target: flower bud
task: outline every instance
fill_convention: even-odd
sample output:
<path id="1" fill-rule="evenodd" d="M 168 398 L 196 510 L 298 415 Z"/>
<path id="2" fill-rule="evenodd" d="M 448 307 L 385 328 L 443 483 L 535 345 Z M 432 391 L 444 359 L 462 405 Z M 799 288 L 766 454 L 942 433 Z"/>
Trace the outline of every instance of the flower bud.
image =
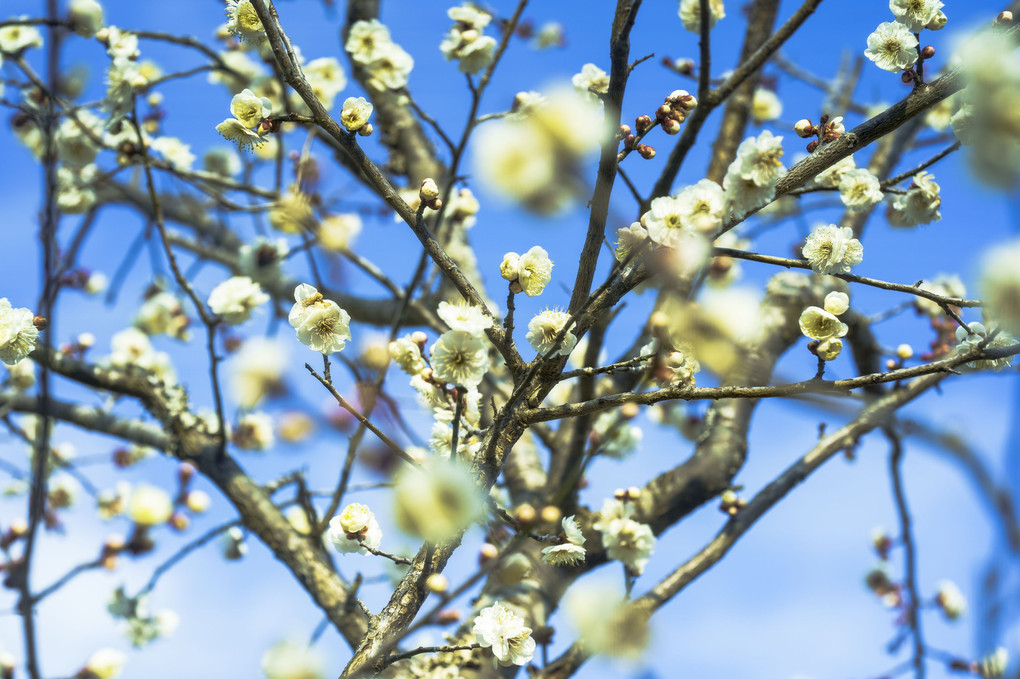
<path id="1" fill-rule="evenodd" d="M 906 344 L 900 344 L 896 350 L 896 355 L 902 360 L 907 360 L 913 356 L 913 351 L 910 345 Z"/>
<path id="2" fill-rule="evenodd" d="M 479 562 L 481 566 L 497 558 L 499 554 L 498 548 L 494 545 L 490 543 L 484 543 L 481 547 L 479 553 Z"/>
<path id="3" fill-rule="evenodd" d="M 433 573 L 426 579 L 426 587 L 430 592 L 439 594 L 445 592 L 449 587 L 449 581 L 447 577 L 440 573 Z"/>
<path id="4" fill-rule="evenodd" d="M 48 325 L 48 321 L 45 317 L 37 315 L 33 317 L 33 324 L 36 328 L 36 329 L 41 331 L 45 329 Z"/>
<path id="5" fill-rule="evenodd" d="M 439 197 L 440 193 L 436 182 L 431 178 L 427 178 L 422 181 L 419 193 L 420 198 L 424 201 L 427 202 L 434 200 Z"/>
<path id="6" fill-rule="evenodd" d="M 411 340 L 420 347 L 424 347 L 427 342 L 427 335 L 422 331 L 416 331 L 411 334 Z"/>
<path id="7" fill-rule="evenodd" d="M 921 51 L 921 57 L 924 59 L 929 59 L 933 58 L 935 54 L 935 48 L 931 45 L 926 45 Z"/>
<path id="8" fill-rule="evenodd" d="M 371 123 L 366 123 L 358 129 L 357 132 L 359 136 L 369 136 L 373 133 L 374 129 Z"/>
<path id="9" fill-rule="evenodd" d="M 652 120 L 650 116 L 646 115 L 641 115 L 643 116 L 638 116 L 635 120 L 635 127 L 638 133 L 642 133 L 646 131 L 650 128 L 652 124 Z"/>
<path id="10" fill-rule="evenodd" d="M 639 406 L 635 403 L 627 403 L 620 407 L 620 412 L 621 416 L 627 419 L 632 419 L 638 415 L 640 411 Z"/>
<path id="11" fill-rule="evenodd" d="M 628 149 L 632 149 L 636 144 L 637 138 L 634 134 L 630 134 L 623 138 L 624 147 Z"/>
<path id="12" fill-rule="evenodd" d="M 188 509 L 195 513 L 201 513 L 206 511 L 211 504 L 211 498 L 206 492 L 199 490 L 192 490 L 187 495 L 185 503 Z"/>
<path id="13" fill-rule="evenodd" d="M 663 104 L 656 109 L 655 116 L 657 120 L 662 121 L 666 120 L 670 117 L 672 113 L 672 109 L 669 104 Z"/>
<path id="14" fill-rule="evenodd" d="M 901 80 L 904 84 L 908 84 L 914 81 L 915 75 L 913 71 L 909 70 L 904 70 L 901 74 Z"/>
<path id="15" fill-rule="evenodd" d="M 562 511 L 557 507 L 552 505 L 548 505 L 543 507 L 540 514 L 541 520 L 543 523 L 552 524 L 558 524 L 562 518 Z"/>
<path id="16" fill-rule="evenodd" d="M 632 129 L 630 125 L 625 124 L 621 124 L 619 130 L 619 134 L 622 139 L 632 134 Z"/>
<path id="17" fill-rule="evenodd" d="M 1009 24 L 1013 22 L 1013 16 L 1012 12 L 1007 10 L 1000 12 L 995 21 L 996 24 Z"/>
<path id="18" fill-rule="evenodd" d="M 437 613 L 436 618 L 437 623 L 443 625 L 455 623 L 461 621 L 462 615 L 457 609 L 442 609 Z"/>
<path id="19" fill-rule="evenodd" d="M 655 149 L 649 145 L 639 144 L 636 150 L 643 159 L 649 160 L 655 157 Z"/>
<path id="20" fill-rule="evenodd" d="M 816 138 L 807 144 L 806 149 L 808 153 L 813 153 L 819 145 L 819 141 Z"/>
<path id="21" fill-rule="evenodd" d="M 812 124 L 810 120 L 805 118 L 798 121 L 794 126 L 794 130 L 797 135 L 802 138 L 809 138 L 815 135 L 818 129 Z"/>
<path id="22" fill-rule="evenodd" d="M 677 118 L 670 117 L 662 120 L 661 125 L 662 130 L 667 134 L 672 135 L 679 133 L 681 126 L 680 122 Z"/>
<path id="23" fill-rule="evenodd" d="M 694 60 L 682 58 L 674 61 L 673 67 L 680 75 L 690 75 L 694 73 L 695 67 Z"/>
<path id="24" fill-rule="evenodd" d="M 519 505 L 515 510 L 514 515 L 517 521 L 524 525 L 529 525 L 533 523 L 537 517 L 537 513 L 534 507 L 527 503 Z"/>

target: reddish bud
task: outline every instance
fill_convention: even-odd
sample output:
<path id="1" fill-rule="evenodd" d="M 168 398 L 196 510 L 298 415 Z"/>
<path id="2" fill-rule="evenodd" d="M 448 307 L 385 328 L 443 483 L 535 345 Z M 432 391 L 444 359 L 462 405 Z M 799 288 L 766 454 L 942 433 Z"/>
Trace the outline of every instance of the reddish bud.
<path id="1" fill-rule="evenodd" d="M 809 154 L 815 151 L 819 144 L 817 139 L 808 143 L 806 149 Z"/>
<path id="2" fill-rule="evenodd" d="M 642 144 L 637 147 L 638 154 L 639 153 L 643 159 L 649 160 L 655 157 L 655 150 L 653 147 L 646 145 Z"/>
<path id="3" fill-rule="evenodd" d="M 1011 11 L 1002 11 L 997 15 L 995 22 L 997 24 L 1009 24 L 1013 22 L 1013 15 Z"/>
<path id="4" fill-rule="evenodd" d="M 935 54 L 935 48 L 931 45 L 926 45 L 921 51 L 921 57 L 924 59 L 929 59 L 933 58 Z"/>
<path id="5" fill-rule="evenodd" d="M 913 71 L 910 70 L 906 70 L 901 73 L 901 80 L 904 84 L 908 84 L 914 81 L 915 75 Z"/>
<path id="6" fill-rule="evenodd" d="M 635 128 L 637 129 L 638 133 L 642 133 L 646 131 L 650 128 L 652 124 L 652 120 L 650 116 L 646 115 L 641 115 L 643 116 L 638 116 L 635 120 Z"/>
<path id="7" fill-rule="evenodd" d="M 671 117 L 662 120 L 661 125 L 662 130 L 667 134 L 672 135 L 679 133 L 681 126 L 680 122 L 677 118 Z"/>
<path id="8" fill-rule="evenodd" d="M 41 331 L 45 329 L 48 325 L 48 321 L 45 317 L 37 315 L 33 317 L 33 324 L 37 329 Z"/>

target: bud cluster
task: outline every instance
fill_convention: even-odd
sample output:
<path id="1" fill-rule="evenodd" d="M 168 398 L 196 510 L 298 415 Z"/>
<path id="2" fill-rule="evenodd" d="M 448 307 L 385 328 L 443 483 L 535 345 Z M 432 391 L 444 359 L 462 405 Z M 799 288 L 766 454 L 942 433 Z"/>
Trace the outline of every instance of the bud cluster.
<path id="1" fill-rule="evenodd" d="M 820 145 L 833 141 L 845 133 L 845 129 L 842 116 L 838 116 L 830 120 L 827 114 L 823 114 L 818 125 L 813 124 L 810 119 L 806 118 L 800 120 L 795 124 L 793 129 L 798 136 L 805 139 L 816 137 L 807 145 L 806 150 L 811 154 Z"/>
<path id="2" fill-rule="evenodd" d="M 442 206 L 442 202 L 439 189 L 434 179 L 427 178 L 422 181 L 419 192 L 419 197 L 423 205 L 428 208 L 434 210 L 439 210 Z"/>

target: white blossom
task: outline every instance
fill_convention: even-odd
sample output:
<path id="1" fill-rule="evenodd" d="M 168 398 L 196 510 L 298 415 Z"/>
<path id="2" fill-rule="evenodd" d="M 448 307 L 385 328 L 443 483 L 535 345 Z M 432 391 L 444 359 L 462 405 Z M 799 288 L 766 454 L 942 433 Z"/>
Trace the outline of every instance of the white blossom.
<path id="1" fill-rule="evenodd" d="M 554 309 L 548 309 L 533 317 L 528 326 L 527 340 L 539 355 L 543 355 L 554 347 L 556 338 L 570 319 L 570 315 L 566 312 Z M 576 336 L 568 330 L 564 336 L 555 355 L 568 356 L 573 350 L 577 340 Z"/>
<path id="2" fill-rule="evenodd" d="M 863 248 L 859 240 L 853 237 L 853 230 L 849 227 L 839 227 L 835 225 L 818 225 L 807 238 L 801 251 L 815 272 L 824 274 L 841 273 L 848 273 L 854 265 L 859 264 L 863 258 Z"/>
<path id="3" fill-rule="evenodd" d="M 940 205 L 941 207 L 940 186 L 934 181 L 934 177 L 929 173 L 922 171 L 915 176 L 906 193 L 893 196 L 886 214 L 889 225 L 896 227 L 910 227 L 922 224 L 927 224 L 941 219 Z"/>
<path id="4" fill-rule="evenodd" d="M 34 324 L 34 315 L 28 308 L 13 308 L 8 298 L 0 298 L 0 360 L 8 366 L 12 366 L 28 356 L 35 348 L 39 333 Z"/>
<path id="5" fill-rule="evenodd" d="M 631 571 L 640 575 L 654 550 L 656 539 L 649 526 L 632 518 L 635 511 L 633 504 L 614 499 L 607 499 L 593 528 L 601 532 L 604 547 L 609 558 L 621 561 Z"/>
<path id="6" fill-rule="evenodd" d="M 237 325 L 248 320 L 253 310 L 269 301 L 270 297 L 261 288 L 257 283 L 247 276 L 234 276 L 216 286 L 209 295 L 208 302 L 210 309 L 226 323 L 230 325 Z"/>
<path id="7" fill-rule="evenodd" d="M 352 60 L 363 65 L 368 65 L 383 55 L 384 48 L 392 43 L 388 28 L 375 18 L 367 21 L 363 20 L 356 21 L 351 27 L 345 45 L 345 49 L 350 55 Z"/>
<path id="8" fill-rule="evenodd" d="M 916 33 L 921 31 L 936 18 L 944 4 L 941 0 L 889 0 L 889 7 L 898 22 L 902 24 L 910 31 Z"/>
<path id="9" fill-rule="evenodd" d="M 477 337 L 482 337 L 487 329 L 493 326 L 493 319 L 485 314 L 481 308 L 464 301 L 456 303 L 450 303 L 443 301 L 438 304 L 437 314 L 452 330 L 463 331 Z"/>
<path id="10" fill-rule="evenodd" d="M 349 132 L 356 132 L 366 125 L 373 111 L 374 106 L 363 97 L 348 97 L 344 102 L 341 110 L 340 121 Z"/>
<path id="11" fill-rule="evenodd" d="M 195 157 L 191 152 L 189 145 L 183 143 L 180 139 L 175 137 L 164 136 L 154 139 L 150 144 L 150 148 L 158 152 L 175 169 L 186 172 L 191 172 Z"/>
<path id="12" fill-rule="evenodd" d="M 1015 335 L 1020 336 L 1020 240 L 994 248 L 985 254 L 980 267 L 981 275 L 980 285 L 982 296 L 992 317 L 1006 330 Z"/>
<path id="13" fill-rule="evenodd" d="M 955 334 L 957 342 L 956 351 L 958 355 L 968 352 L 974 347 L 984 344 L 984 349 L 995 349 L 1009 346 L 1017 342 L 1008 332 L 998 331 L 994 338 L 988 341 L 989 334 L 985 326 L 978 322 L 970 322 L 967 327 L 957 327 Z M 1010 366 L 1012 362 L 1013 356 L 1008 356 L 1001 358 L 991 358 L 967 362 L 967 367 L 978 370 L 991 370 L 998 372 Z"/>
<path id="14" fill-rule="evenodd" d="M 27 48 L 34 47 L 43 47 L 42 33 L 34 26 L 26 25 L 9 25 L 0 28 L 0 52 L 8 54 L 16 54 Z M 19 19 L 28 19 L 23 14 Z"/>
<path id="15" fill-rule="evenodd" d="M 842 180 L 843 175 L 847 172 L 856 168 L 854 157 L 851 155 L 842 159 L 824 170 L 815 176 L 815 181 L 818 185 L 833 188 L 837 188 Z"/>
<path id="16" fill-rule="evenodd" d="M 390 342 L 388 346 L 388 351 L 390 356 L 404 372 L 410 375 L 416 375 L 422 371 L 426 366 L 426 364 L 418 344 L 413 341 L 410 336 L 404 336 Z"/>
<path id="17" fill-rule="evenodd" d="M 878 178 L 868 170 L 863 168 L 845 171 L 842 175 L 839 185 L 840 198 L 843 203 L 850 211 L 858 212 L 867 210 L 881 202 L 884 196 Z"/>
<path id="18" fill-rule="evenodd" d="M 676 195 L 675 204 L 679 212 L 681 223 L 685 228 L 701 233 L 710 234 L 721 226 L 725 211 L 725 198 L 722 186 L 709 179 L 702 179 L 695 184 L 684 188 Z"/>
<path id="19" fill-rule="evenodd" d="M 302 70 L 314 94 L 327 110 L 331 109 L 336 95 L 346 87 L 347 80 L 339 61 L 334 57 L 322 57 L 310 61 L 303 66 Z"/>
<path id="20" fill-rule="evenodd" d="M 909 28 L 902 23 L 895 21 L 881 23 L 867 39 L 868 49 L 863 53 L 878 66 L 884 70 L 892 72 L 898 72 L 912 67 L 917 58 L 917 52 L 918 40 L 911 32 Z"/>
<path id="21" fill-rule="evenodd" d="M 943 580 L 938 583 L 937 588 L 936 603 L 942 610 L 947 619 L 951 620 L 955 620 L 961 617 L 966 613 L 967 607 L 967 602 L 966 598 L 956 584 L 949 580 Z"/>
<path id="22" fill-rule="evenodd" d="M 700 33 L 700 0 L 680 0 L 678 13 L 685 29 L 694 33 Z M 717 21 L 725 17 L 725 12 L 723 0 L 709 0 L 708 7 L 708 29 L 713 28 Z"/>
<path id="23" fill-rule="evenodd" d="M 323 679 L 325 675 L 323 661 L 317 652 L 305 642 L 281 641 L 262 654 L 261 667 L 266 679 Z"/>
<path id="24" fill-rule="evenodd" d="M 783 107 L 781 101 L 774 91 L 763 88 L 757 88 L 754 92 L 751 107 L 751 114 L 754 120 L 757 124 L 778 119 L 782 115 Z"/>
<path id="25" fill-rule="evenodd" d="M 138 484 L 134 488 L 129 501 L 126 513 L 133 522 L 145 526 L 152 526 L 166 522 L 170 517 L 173 511 L 173 504 L 168 493 L 161 488 L 147 484 Z"/>
<path id="26" fill-rule="evenodd" d="M 403 466 L 395 479 L 394 500 L 394 517 L 401 530 L 430 542 L 438 542 L 455 537 L 485 516 L 486 500 L 471 471 L 458 460 L 434 459 L 431 464 L 421 467 Z"/>
<path id="27" fill-rule="evenodd" d="M 372 511 L 365 505 L 358 503 L 351 503 L 345 507 L 341 513 L 330 520 L 327 538 L 339 553 L 356 553 L 365 554 L 369 553 L 365 546 L 374 549 L 378 549 L 381 541 L 382 531 Z"/>
<path id="28" fill-rule="evenodd" d="M 494 605 L 482 609 L 474 620 L 472 631 L 476 636 L 477 643 L 484 647 L 491 647 L 496 660 L 502 666 L 516 665 L 521 666 L 532 660 L 537 643 L 531 636 L 532 629 L 527 627 L 523 618 L 512 608 L 498 600 Z"/>
<path id="29" fill-rule="evenodd" d="M 609 86 L 609 75 L 603 70 L 593 63 L 585 63 L 580 72 L 572 76 L 572 84 L 577 91 L 585 97 L 597 100 L 592 93 L 607 94 Z"/>
<path id="30" fill-rule="evenodd" d="M 231 440 L 239 448 L 243 450 L 265 450 L 271 448 L 275 442 L 273 417 L 267 413 L 255 411 L 244 414 L 238 418 L 237 424 L 231 434 Z"/>
<path id="31" fill-rule="evenodd" d="M 586 540 L 574 515 L 563 518 L 561 523 L 563 531 L 562 541 L 558 544 L 549 546 L 542 549 L 542 559 L 545 563 L 556 566 L 562 565 L 571 566 L 584 561 L 586 552 L 583 546 Z"/>
<path id="32" fill-rule="evenodd" d="M 262 43 L 266 36 L 264 27 L 255 10 L 250 0 L 226 0 L 226 11 L 228 31 L 242 40 L 254 44 Z"/>
<path id="33" fill-rule="evenodd" d="M 410 54 L 394 43 L 389 43 L 381 47 L 378 56 L 367 65 L 366 69 L 372 77 L 371 84 L 378 89 L 384 89 L 397 90 L 407 85 L 409 75 L 413 68 L 414 61 Z"/>
<path id="34" fill-rule="evenodd" d="M 96 651 L 90 655 L 84 668 L 97 679 L 114 679 L 120 675 L 127 658 L 124 653 L 110 648 L 104 648 Z"/>
<path id="35" fill-rule="evenodd" d="M 317 289 L 307 284 L 301 284 L 295 288 L 295 303 L 288 316 L 289 323 L 295 328 L 298 340 L 313 350 L 327 355 L 342 350 L 351 336 L 349 328 L 350 315 L 331 300 L 324 299 Z"/>
<path id="36" fill-rule="evenodd" d="M 95 0 L 71 0 L 69 7 L 69 18 L 76 33 L 84 38 L 91 38 L 103 27 L 103 7 Z"/>
<path id="37" fill-rule="evenodd" d="M 443 333 L 430 349 L 432 364 L 435 376 L 439 381 L 461 386 L 475 386 L 480 384 L 489 368 L 488 350 L 485 342 L 475 334 L 461 330 L 452 330 Z"/>

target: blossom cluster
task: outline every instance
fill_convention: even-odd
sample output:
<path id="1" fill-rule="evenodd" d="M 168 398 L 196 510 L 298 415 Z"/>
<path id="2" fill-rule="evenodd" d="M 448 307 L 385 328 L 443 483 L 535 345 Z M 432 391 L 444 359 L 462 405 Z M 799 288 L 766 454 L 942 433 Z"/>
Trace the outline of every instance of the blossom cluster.
<path id="1" fill-rule="evenodd" d="M 471 75 L 476 74 L 490 64 L 497 44 L 495 39 L 483 34 L 483 29 L 491 23 L 492 15 L 470 4 L 448 9 L 447 13 L 450 19 L 456 22 L 446 35 L 440 45 L 440 50 L 447 61 L 457 59 L 460 72 Z"/>
<path id="2" fill-rule="evenodd" d="M 365 69 L 371 77 L 370 85 L 381 91 L 398 90 L 407 85 L 409 75 L 414 65 L 413 57 L 391 40 L 389 29 L 377 19 L 357 21 L 351 26 L 344 46 L 350 57 L 357 65 Z"/>

